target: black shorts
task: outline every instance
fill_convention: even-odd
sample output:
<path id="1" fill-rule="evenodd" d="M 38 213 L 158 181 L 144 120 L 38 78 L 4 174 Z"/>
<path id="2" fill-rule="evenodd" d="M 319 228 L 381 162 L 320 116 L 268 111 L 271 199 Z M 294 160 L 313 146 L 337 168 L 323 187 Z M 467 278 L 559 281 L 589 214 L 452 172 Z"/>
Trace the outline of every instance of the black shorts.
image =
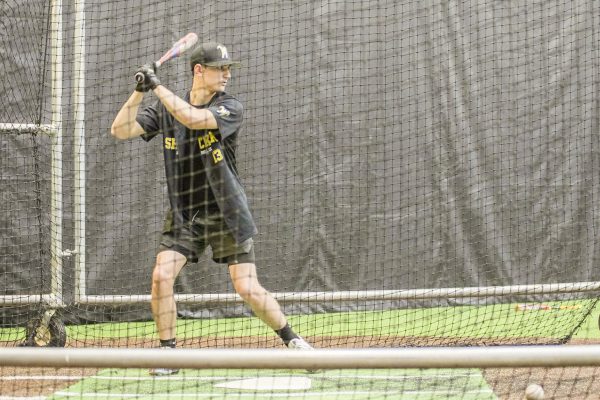
<path id="1" fill-rule="evenodd" d="M 245 263 L 255 263 L 254 249 L 252 237 L 238 244 L 230 233 L 226 224 L 220 215 L 198 216 L 178 227 L 174 224 L 172 210 L 169 210 L 165 218 L 159 251 L 168 250 L 174 250 L 185 256 L 188 262 L 196 263 L 199 257 L 210 244 L 212 252 L 212 259 L 218 263 L 234 264 Z"/>

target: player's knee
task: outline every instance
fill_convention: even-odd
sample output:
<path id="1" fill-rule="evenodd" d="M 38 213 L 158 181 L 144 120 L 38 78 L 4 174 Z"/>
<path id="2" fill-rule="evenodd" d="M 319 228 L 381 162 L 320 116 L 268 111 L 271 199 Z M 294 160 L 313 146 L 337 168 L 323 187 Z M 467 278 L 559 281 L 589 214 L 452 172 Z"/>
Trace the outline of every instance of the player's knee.
<path id="1" fill-rule="evenodd" d="M 156 262 L 152 274 L 152 278 L 153 284 L 173 284 L 180 270 L 185 264 L 186 260 L 185 257 L 179 255 L 173 252 L 165 251 L 167 252 L 162 252 L 157 255 Z"/>
<path id="2" fill-rule="evenodd" d="M 165 264 L 157 263 L 154 268 L 152 275 L 152 280 L 153 284 L 165 284 L 174 283 L 175 279 L 175 276 L 173 272 L 173 268 Z"/>
<path id="3" fill-rule="evenodd" d="M 234 289 L 238 294 L 241 298 L 247 302 L 252 302 L 256 298 L 261 298 L 265 295 L 266 291 L 260 284 L 257 280 L 252 278 L 246 279 L 239 279 L 233 282 Z"/>

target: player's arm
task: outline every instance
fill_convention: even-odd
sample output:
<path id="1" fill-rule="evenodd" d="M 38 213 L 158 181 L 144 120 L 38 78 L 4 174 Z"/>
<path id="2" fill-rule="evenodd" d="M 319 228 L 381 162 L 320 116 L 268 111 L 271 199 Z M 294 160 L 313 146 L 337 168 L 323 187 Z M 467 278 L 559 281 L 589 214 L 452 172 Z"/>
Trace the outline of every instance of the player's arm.
<path id="1" fill-rule="evenodd" d="M 207 109 L 199 109 L 194 107 L 173 93 L 165 87 L 160 84 L 153 89 L 154 94 L 158 97 L 169 113 L 183 125 L 190 129 L 217 129 L 218 127 L 217 122 L 212 112 Z"/>
<path id="2" fill-rule="evenodd" d="M 158 78 L 152 65 L 148 64 L 141 67 L 138 72 L 144 75 L 144 88 L 148 88 L 153 91 L 166 109 L 175 119 L 188 128 L 197 130 L 204 129 L 218 129 L 218 124 L 213 114 L 209 110 L 196 108 L 185 101 L 163 86 Z"/>
<path id="3" fill-rule="evenodd" d="M 145 93 L 156 87 L 160 83 L 154 72 L 156 65 L 145 64 L 136 71 L 136 75 L 141 74 L 144 79 L 138 80 L 135 89 L 133 93 L 119 111 L 111 127 L 111 132 L 112 136 L 118 139 L 127 139 L 140 136 L 145 133 L 144 128 L 136 120 L 139 108 Z M 151 70 L 151 74 L 147 73 Z"/>
<path id="4" fill-rule="evenodd" d="M 142 135 L 145 131 L 142 127 L 136 120 L 139 107 L 143 99 L 144 92 L 135 90 L 118 112 L 111 126 L 111 135 L 116 138 L 124 140 Z"/>

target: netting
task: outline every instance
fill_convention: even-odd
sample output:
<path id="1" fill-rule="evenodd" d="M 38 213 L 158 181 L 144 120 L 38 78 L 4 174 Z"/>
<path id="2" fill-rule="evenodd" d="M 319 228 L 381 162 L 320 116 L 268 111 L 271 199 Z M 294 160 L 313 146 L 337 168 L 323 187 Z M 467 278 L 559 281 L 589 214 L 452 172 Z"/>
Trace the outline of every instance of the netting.
<path id="1" fill-rule="evenodd" d="M 218 399 L 249 398 L 389 399 L 408 398 L 431 399 L 526 399 L 563 398 L 592 399 L 598 395 L 599 346 L 532 346 L 524 347 L 506 346 L 491 348 L 450 348 L 322 350 L 292 353 L 280 350 L 225 350 L 85 349 L 4 349 L 0 372 L 3 393 L 17 399 L 34 393 L 53 398 L 214 398 Z M 149 376 L 144 368 L 157 365 L 183 367 L 178 376 L 157 378 Z M 319 366 L 309 373 L 303 368 Z"/>
<path id="2" fill-rule="evenodd" d="M 43 369 L 14 370 L 13 380 L 2 376 L 4 393 L 18 398 L 33 393 L 61 398 L 138 397 L 149 394 L 155 398 L 202 398 L 198 393 L 209 395 L 214 399 L 279 397 L 283 395 L 293 398 L 361 399 L 374 398 L 383 399 L 408 398 L 523 399 L 530 382 L 538 382 L 547 398 L 565 398 L 592 399 L 597 393 L 597 370 L 590 368 L 575 368 L 521 369 L 517 371 L 518 381 L 514 380 L 514 370 L 507 377 L 505 371 L 488 371 L 466 370 L 424 369 L 381 371 L 341 370 L 333 371 L 316 376 L 299 376 L 282 371 L 266 371 L 266 376 L 253 372 L 234 370 L 189 371 L 178 379 L 159 382 L 147 376 L 146 371 L 109 369 L 99 372 L 92 369 Z M 489 384 L 484 383 L 484 378 L 489 380 Z M 420 398 L 414 393 L 422 393 Z"/>
<path id="3" fill-rule="evenodd" d="M 70 398 L 109 398 L 113 397 L 162 398 L 204 398 L 199 393 L 214 399 L 248 398 L 257 399 L 272 397 L 342 399 L 386 399 L 409 398 L 436 399 L 523 399 L 530 382 L 540 386 L 547 398 L 565 398 L 592 399 L 597 393 L 597 386 L 587 384 L 597 380 L 596 370 L 591 368 L 575 368 L 521 369 L 517 371 L 518 381 L 514 380 L 514 371 L 507 377 L 504 371 L 485 371 L 469 370 L 421 369 L 384 371 L 339 370 L 308 377 L 282 371 L 266 371 L 265 376 L 255 372 L 232 370 L 188 371 L 177 379 L 158 381 L 147 376 L 146 371 L 109 369 L 99 372 L 93 369 L 65 369 L 37 368 L 24 371 L 14 370 L 13 377 L 1 377 L 4 393 L 17 398 L 26 397 L 33 392 L 59 399 Z M 489 380 L 489 384 L 484 383 L 484 378 Z"/>
<path id="4" fill-rule="evenodd" d="M 277 302 L 293 329 L 317 348 L 550 344 L 597 340 L 596 326 L 599 280 L 600 112 L 600 4 L 591 0 L 514 3 L 496 1 L 426 2 L 363 1 L 285 2 L 264 0 L 249 2 L 146 1 L 143 6 L 126 1 L 58 2 L 8 0 L 1 3 L 0 89 L 4 95 L 0 109 L 0 288 L 0 346 L 155 347 L 161 338 L 150 306 L 152 278 L 157 251 L 165 248 L 165 219 L 171 213 L 193 240 L 211 243 L 194 262 L 180 230 L 170 248 L 189 258 L 175 282 L 177 347 L 189 348 L 278 348 L 284 346 L 258 308 L 252 309 L 235 293 L 241 291 L 218 252 L 230 250 L 230 233 L 246 251 L 250 213 L 258 232 L 252 236 L 258 279 Z M 203 65 L 203 77 L 220 76 L 234 99 L 185 97 L 200 79 L 190 71 L 189 52 L 162 65 L 156 72 L 163 87 L 202 110 L 210 110 L 218 127 L 185 128 L 187 108 L 161 111 L 175 97 L 150 90 L 134 113 L 146 139 L 119 140 L 111 135 L 117 114 L 137 86 L 133 76 L 141 65 L 157 60 L 175 41 L 191 31 L 203 42 L 219 41 L 242 67 L 223 72 Z M 210 222 L 214 240 L 205 233 Z M 124 132 L 137 132 L 132 122 Z"/>
<path id="5" fill-rule="evenodd" d="M 0 92 L 4 95 L 0 109 L 0 213 L 1 217 L 0 238 L 0 263 L 2 294 L 4 298 L 24 299 L 31 295 L 30 303 L 40 303 L 41 294 L 50 292 L 51 280 L 50 266 L 51 204 L 50 140 L 47 127 L 40 126 L 49 118 L 50 105 L 50 68 L 46 68 L 49 58 L 48 32 L 50 17 L 49 6 L 43 2 L 32 3 L 28 9 L 13 2 L 3 2 L 0 6 L 0 23 L 4 32 L 0 39 L 1 57 Z M 34 314 L 31 307 L 18 305 L 18 300 L 0 310 L 7 327 L 24 325 Z"/>

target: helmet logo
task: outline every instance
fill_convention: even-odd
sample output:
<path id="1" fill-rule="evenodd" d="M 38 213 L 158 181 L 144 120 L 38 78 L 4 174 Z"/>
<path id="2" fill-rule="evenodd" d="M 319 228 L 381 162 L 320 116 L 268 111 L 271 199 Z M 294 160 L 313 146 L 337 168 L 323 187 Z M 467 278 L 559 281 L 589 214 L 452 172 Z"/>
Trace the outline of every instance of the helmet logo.
<path id="1" fill-rule="evenodd" d="M 217 48 L 221 53 L 221 58 L 224 59 L 229 59 L 228 52 L 225 46 L 221 45 L 218 45 Z"/>

